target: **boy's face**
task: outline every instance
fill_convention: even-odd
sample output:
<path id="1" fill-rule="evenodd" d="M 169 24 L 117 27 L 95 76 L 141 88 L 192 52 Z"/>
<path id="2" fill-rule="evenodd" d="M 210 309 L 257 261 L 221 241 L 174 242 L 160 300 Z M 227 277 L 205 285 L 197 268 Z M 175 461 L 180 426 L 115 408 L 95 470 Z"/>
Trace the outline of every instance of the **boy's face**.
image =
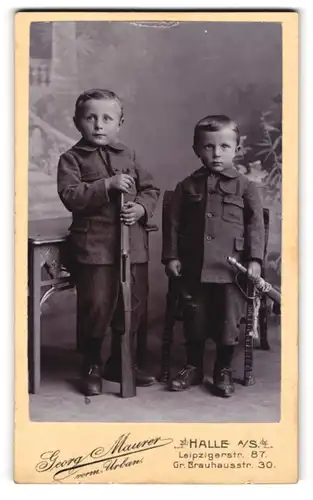
<path id="1" fill-rule="evenodd" d="M 205 167 L 215 172 L 219 172 L 233 165 L 233 160 L 236 154 L 237 148 L 237 136 L 235 131 L 230 127 L 225 127 L 218 131 L 208 131 L 200 130 L 198 136 L 196 145 L 194 145 L 194 150 L 197 156 L 201 158 Z"/>
<path id="2" fill-rule="evenodd" d="M 116 140 L 122 122 L 121 117 L 121 109 L 119 105 L 116 101 L 108 99 L 90 99 L 83 104 L 80 110 L 80 116 L 76 120 L 74 117 L 74 123 L 79 131 L 86 140 L 97 146 L 104 146 Z"/>

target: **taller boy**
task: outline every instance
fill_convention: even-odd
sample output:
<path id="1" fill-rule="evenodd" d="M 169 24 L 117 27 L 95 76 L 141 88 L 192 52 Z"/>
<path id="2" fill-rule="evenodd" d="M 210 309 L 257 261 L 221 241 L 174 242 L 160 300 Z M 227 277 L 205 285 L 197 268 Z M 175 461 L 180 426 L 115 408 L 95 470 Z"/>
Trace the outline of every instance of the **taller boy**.
<path id="1" fill-rule="evenodd" d="M 151 175 L 142 169 L 138 163 L 134 152 L 118 141 L 117 136 L 124 119 L 122 102 L 111 90 L 93 89 L 80 94 L 76 102 L 74 121 L 76 127 L 82 136 L 81 140 L 60 157 L 58 168 L 58 193 L 64 205 L 72 214 L 73 220 L 70 230 L 70 241 L 72 253 L 75 260 L 74 272 L 78 299 L 78 320 L 81 348 L 84 357 L 83 368 L 83 392 L 87 395 L 96 395 L 101 393 L 101 347 L 106 330 L 111 324 L 113 333 L 111 355 L 107 363 L 104 374 L 105 379 L 119 381 L 121 367 L 120 336 L 124 331 L 122 297 L 119 285 L 119 270 L 120 222 L 130 225 L 130 241 L 132 272 L 132 295 L 134 310 L 132 321 L 133 334 L 136 332 L 145 309 L 148 291 L 148 238 L 144 225 L 153 214 L 159 195 L 159 190 L 156 186 Z M 155 380 L 150 376 L 137 369 L 136 377 L 137 385 L 150 385 Z M 120 209 L 120 192 L 125 193 L 125 205 Z"/>
<path id="2" fill-rule="evenodd" d="M 242 314 L 243 298 L 233 281 L 232 271 L 226 259 L 229 255 L 248 262 L 248 273 L 256 277 L 260 275 L 264 248 L 263 212 L 259 196 L 255 185 L 237 171 L 233 164 L 240 138 L 237 125 L 227 117 L 219 115 L 205 117 L 196 124 L 194 135 L 194 152 L 202 162 L 202 167 L 178 184 L 174 193 L 170 212 L 170 219 L 166 227 L 168 232 L 164 235 L 162 260 L 166 266 L 168 274 L 177 277 L 181 275 L 184 301 L 183 309 L 187 356 L 187 366 L 183 368 L 171 382 L 170 388 L 177 391 L 188 389 L 191 385 L 201 383 L 203 376 L 203 359 L 205 339 L 210 336 L 216 343 L 217 351 L 213 377 L 218 394 L 225 397 L 230 396 L 234 390 L 231 368 L 234 347 L 238 342 L 238 323 Z"/>

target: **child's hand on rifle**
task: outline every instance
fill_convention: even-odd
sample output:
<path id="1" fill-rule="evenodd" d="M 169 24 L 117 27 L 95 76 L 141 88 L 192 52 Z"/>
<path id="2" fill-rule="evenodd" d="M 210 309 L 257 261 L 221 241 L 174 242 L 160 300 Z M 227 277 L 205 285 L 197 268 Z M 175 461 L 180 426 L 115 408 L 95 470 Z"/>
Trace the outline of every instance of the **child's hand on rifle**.
<path id="1" fill-rule="evenodd" d="M 175 259 L 173 259 L 168 262 L 165 268 L 166 274 L 169 276 L 179 277 L 181 274 L 181 263 L 179 260 Z"/>
<path id="2" fill-rule="evenodd" d="M 257 261 L 252 260 L 252 261 L 249 262 L 247 269 L 247 273 L 248 277 L 253 278 L 259 278 L 261 275 L 261 264 Z"/>
<path id="3" fill-rule="evenodd" d="M 131 188 L 134 183 L 135 182 L 133 177 L 127 174 L 121 173 L 123 174 L 118 174 L 108 178 L 106 181 L 107 183 L 107 189 L 109 190 L 113 189 L 127 193 L 131 190 Z"/>
<path id="4" fill-rule="evenodd" d="M 120 217 L 121 222 L 126 225 L 130 226 L 134 224 L 145 215 L 145 210 L 143 206 L 137 203 L 128 201 L 124 204 L 121 210 Z"/>

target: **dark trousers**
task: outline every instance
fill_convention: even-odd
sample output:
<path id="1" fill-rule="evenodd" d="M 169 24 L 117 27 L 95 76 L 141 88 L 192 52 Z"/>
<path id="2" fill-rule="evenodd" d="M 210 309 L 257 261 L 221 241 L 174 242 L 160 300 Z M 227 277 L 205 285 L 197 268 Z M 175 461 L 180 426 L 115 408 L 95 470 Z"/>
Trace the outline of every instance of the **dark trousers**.
<path id="1" fill-rule="evenodd" d="M 77 264 L 75 272 L 75 282 L 77 290 L 77 313 L 78 335 L 80 350 L 85 357 L 94 358 L 88 361 L 99 363 L 101 345 L 108 328 L 111 327 L 115 339 L 112 343 L 112 348 L 119 358 L 118 347 L 120 343 L 120 337 L 124 332 L 124 322 L 123 299 L 120 284 L 119 267 L 112 265 L 93 265 Z M 132 288 L 132 333 L 135 334 L 146 311 L 148 296 L 148 263 L 131 265 Z"/>
<path id="2" fill-rule="evenodd" d="M 192 286 L 185 285 L 183 296 L 183 309 L 184 331 L 186 340 L 187 354 L 187 363 L 198 367 L 202 370 L 204 346 L 206 338 L 210 338 L 216 343 L 217 349 L 217 363 L 221 366 L 226 366 L 230 365 L 234 348 L 239 342 L 239 322 L 243 313 L 245 301 L 243 296 L 237 286 L 231 283 L 221 284 L 210 283 L 208 284 L 200 284 Z"/>

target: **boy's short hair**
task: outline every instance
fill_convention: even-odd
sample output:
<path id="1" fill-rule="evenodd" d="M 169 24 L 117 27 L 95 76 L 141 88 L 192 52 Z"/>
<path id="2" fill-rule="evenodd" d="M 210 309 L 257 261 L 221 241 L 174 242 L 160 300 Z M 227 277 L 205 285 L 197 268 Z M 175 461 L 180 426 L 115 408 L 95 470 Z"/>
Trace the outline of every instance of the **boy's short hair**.
<path id="1" fill-rule="evenodd" d="M 92 99 L 99 100 L 105 99 L 110 100 L 114 100 L 119 106 L 121 110 L 121 120 L 124 116 L 123 105 L 121 99 L 113 92 L 109 90 L 103 89 L 92 89 L 85 91 L 79 95 L 76 101 L 75 108 L 75 119 L 79 119 L 81 109 L 85 102 Z"/>
<path id="2" fill-rule="evenodd" d="M 199 121 L 196 125 L 194 131 L 194 146 L 196 146 L 198 137 L 199 136 L 199 132 L 204 131 L 218 131 L 225 127 L 230 127 L 236 133 L 237 141 L 237 147 L 240 142 L 240 134 L 239 129 L 237 123 L 232 120 L 228 117 L 224 115 L 209 115 Z"/>

